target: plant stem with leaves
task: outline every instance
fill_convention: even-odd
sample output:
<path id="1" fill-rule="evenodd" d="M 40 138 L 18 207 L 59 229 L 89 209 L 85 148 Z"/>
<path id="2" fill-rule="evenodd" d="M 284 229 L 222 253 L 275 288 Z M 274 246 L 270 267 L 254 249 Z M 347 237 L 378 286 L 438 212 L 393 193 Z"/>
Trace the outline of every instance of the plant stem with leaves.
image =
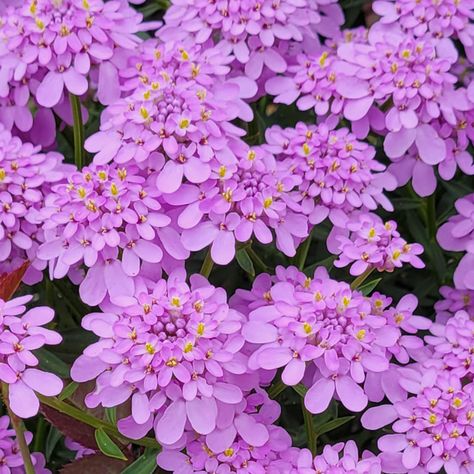
<path id="1" fill-rule="evenodd" d="M 17 442 L 19 446 L 20 451 L 23 461 L 25 472 L 27 474 L 35 474 L 35 472 L 27 442 L 26 442 L 24 426 L 23 421 L 17 416 L 13 413 L 9 405 L 8 398 L 9 400 L 9 388 L 6 383 L 2 383 L 2 392 L 4 403 L 6 407 L 12 426 L 15 430 Z"/>

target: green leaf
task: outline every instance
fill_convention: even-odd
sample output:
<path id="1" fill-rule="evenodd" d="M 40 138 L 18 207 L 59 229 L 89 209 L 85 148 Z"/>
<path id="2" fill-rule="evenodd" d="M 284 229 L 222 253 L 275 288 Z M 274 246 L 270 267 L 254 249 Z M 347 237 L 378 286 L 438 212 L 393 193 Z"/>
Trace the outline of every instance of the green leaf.
<path id="1" fill-rule="evenodd" d="M 72 396 L 80 385 L 76 382 L 70 382 L 63 390 L 58 397 L 59 400 L 64 400 Z"/>
<path id="2" fill-rule="evenodd" d="M 292 387 L 296 393 L 297 392 L 301 397 L 305 397 L 308 390 L 304 385 L 300 383 L 295 386 Z"/>
<path id="3" fill-rule="evenodd" d="M 34 351 L 34 353 L 39 360 L 39 367 L 47 372 L 51 372 L 57 375 L 62 378 L 70 378 L 70 373 L 69 366 L 56 355 L 43 348 L 41 348 Z"/>
<path id="4" fill-rule="evenodd" d="M 53 426 L 51 426 L 46 440 L 45 451 L 45 456 L 47 461 L 49 461 L 54 450 L 57 444 L 61 438 L 62 437 L 62 433 Z"/>
<path id="5" fill-rule="evenodd" d="M 120 449 L 103 429 L 100 428 L 95 431 L 95 438 L 98 446 L 101 452 L 107 456 L 117 459 L 124 460 L 128 460 L 124 455 Z"/>
<path id="6" fill-rule="evenodd" d="M 245 248 L 242 248 L 236 252 L 236 259 L 239 265 L 244 271 L 250 275 L 250 276 L 255 277 L 255 269 L 252 261 Z"/>
<path id="7" fill-rule="evenodd" d="M 383 278 L 378 278 L 361 285 L 358 289 L 364 296 L 368 296 L 376 287 L 378 284 L 382 279 Z"/>
<path id="8" fill-rule="evenodd" d="M 117 424 L 117 420 L 116 407 L 108 408 L 107 406 L 105 409 L 105 416 L 107 420 L 110 423 L 115 426 Z"/>
<path id="9" fill-rule="evenodd" d="M 347 417 L 343 417 L 332 420 L 326 423 L 325 423 L 318 428 L 316 430 L 317 435 L 319 436 L 326 433 L 336 429 L 342 426 L 350 421 L 356 417 L 352 416 L 345 416 Z"/>
<path id="10" fill-rule="evenodd" d="M 123 470 L 121 474 L 151 474 L 155 472 L 156 468 L 156 456 L 159 452 L 159 450 L 150 449 L 146 449 L 145 451 L 138 459 L 125 469 Z"/>

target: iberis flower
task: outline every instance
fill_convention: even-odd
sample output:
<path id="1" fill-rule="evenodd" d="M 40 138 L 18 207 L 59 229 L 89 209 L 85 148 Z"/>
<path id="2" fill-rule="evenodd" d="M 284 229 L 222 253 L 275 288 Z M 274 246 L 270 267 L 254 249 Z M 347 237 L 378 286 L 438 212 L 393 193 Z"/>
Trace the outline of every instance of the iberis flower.
<path id="1" fill-rule="evenodd" d="M 19 445 L 16 439 L 16 433 L 14 429 L 10 428 L 10 419 L 7 415 L 0 417 L 0 456 L 1 470 L 2 474 L 22 474 L 25 472 L 24 465 Z M 50 470 L 45 468 L 45 460 L 42 453 L 35 452 L 30 454 L 36 474 L 51 474 Z M 31 443 L 33 437 L 30 432 L 25 432 L 25 439 L 28 445 Z"/>
<path id="2" fill-rule="evenodd" d="M 246 155 L 240 159 L 235 170 L 226 178 L 226 169 L 222 168 L 222 179 L 215 179 L 212 188 L 207 184 L 195 199 L 182 213 L 178 221 L 185 229 L 182 234 L 182 240 L 185 247 L 192 251 L 199 250 L 211 244 L 211 256 L 217 264 L 227 264 L 234 258 L 236 241 L 245 242 L 253 238 L 263 244 L 267 244 L 273 241 L 272 229 L 276 234 L 276 247 L 288 256 L 294 256 L 298 245 L 308 234 L 307 218 L 301 211 L 300 205 L 291 198 L 290 194 L 301 182 L 301 178 L 291 172 L 288 166 L 279 166 L 272 155 L 261 148 L 250 148 Z M 205 217 L 195 226 L 196 217 L 205 213 Z"/>
<path id="3" fill-rule="evenodd" d="M 411 145 L 405 153 L 398 157 L 391 157 L 392 164 L 388 168 L 389 172 L 396 177 L 398 186 L 403 186 L 411 180 L 415 192 L 421 196 L 429 196 L 435 191 L 437 184 L 437 177 L 434 171 L 437 169 L 440 177 L 444 180 L 449 181 L 454 177 L 458 168 L 465 174 L 474 175 L 473 159 L 468 149 L 474 137 L 474 110 L 465 112 L 455 111 L 454 124 L 449 122 L 442 117 L 431 122 L 431 126 L 442 142 L 432 134 L 440 148 L 444 146 L 446 153 L 443 160 L 436 164 L 430 163 L 426 160 L 420 158 L 416 142 Z M 394 137 L 395 143 L 399 138 Z"/>
<path id="4" fill-rule="evenodd" d="M 142 437 L 153 427 L 158 441 L 163 445 L 173 445 L 182 439 L 185 429 L 192 429 L 203 436 L 215 431 L 217 424 L 242 401 L 242 392 L 239 386 L 252 388 L 253 378 L 248 374 L 246 357 L 239 353 L 244 341 L 240 333 L 242 315 L 228 308 L 225 290 L 213 287 L 200 275 L 191 276 L 189 285 L 185 282 L 185 270 L 174 270 L 166 280 L 160 280 L 148 291 L 145 286 L 138 291 L 135 298 L 121 298 L 122 307 L 112 305 L 107 313 L 92 313 L 83 319 L 83 327 L 99 336 L 99 341 L 85 349 L 84 353 L 74 362 L 71 372 L 73 380 L 80 382 L 96 379 L 96 389 L 85 398 L 88 407 L 102 406 L 109 407 L 118 406 L 131 398 L 131 416 L 119 421 L 118 426 L 123 433 L 135 439 Z"/>
<path id="5" fill-rule="evenodd" d="M 360 141 L 346 128 L 334 129 L 333 121 L 329 120 L 318 125 L 307 125 L 300 122 L 293 128 L 282 129 L 278 126 L 270 127 L 265 134 L 268 148 L 275 156 L 277 161 L 301 178 L 302 182 L 293 196 L 294 200 L 300 204 L 303 213 L 309 216 L 309 222 L 314 225 L 319 223 L 329 216 L 333 224 L 341 227 L 345 226 L 348 214 L 357 209 L 375 209 L 379 204 L 389 211 L 393 209 L 383 192 L 394 189 L 396 185 L 394 178 L 384 171 L 385 167 L 375 159 L 375 150 L 372 146 Z"/>
<path id="6" fill-rule="evenodd" d="M 39 401 L 35 392 L 48 396 L 56 396 L 62 389 L 63 383 L 56 375 L 36 369 L 39 362 L 32 351 L 46 345 L 59 344 L 62 339 L 59 334 L 42 326 L 52 321 L 55 312 L 49 307 L 36 307 L 26 311 L 25 304 L 31 301 L 32 296 L 23 296 L 6 302 L 0 299 L 0 380 L 9 385 L 9 404 L 12 411 L 21 418 L 28 418 L 38 414 Z"/>
<path id="7" fill-rule="evenodd" d="M 102 166 L 93 164 L 72 174 L 66 183 L 54 186 L 53 191 L 47 198 L 44 223 L 45 241 L 38 251 L 39 258 L 49 261 L 51 278 L 63 278 L 71 268 L 83 264 L 88 272 L 79 289 L 82 300 L 92 306 L 101 303 L 107 295 L 112 296 L 133 295 L 133 279 L 143 266 L 167 261 L 172 266 L 188 257 L 189 253 L 180 244 L 178 232 L 171 226 L 171 219 L 163 208 L 158 198 L 160 194 L 152 182 L 136 166 L 120 167 L 115 164 Z"/>
<path id="8" fill-rule="evenodd" d="M 364 451 L 360 460 L 357 446 L 355 442 L 351 440 L 344 443 L 338 443 L 332 446 L 328 445 L 324 446 L 322 454 L 315 457 L 313 461 L 310 451 L 306 449 L 301 450 L 299 455 L 298 466 L 299 470 L 294 473 L 303 474 L 341 474 L 345 473 L 370 474 L 381 474 L 381 460 L 369 451 Z"/>
<path id="9" fill-rule="evenodd" d="M 218 173 L 221 166 L 227 166 L 237 162 L 235 153 L 246 145 L 239 139 L 245 132 L 229 122 L 239 116 L 246 120 L 252 120 L 251 108 L 240 99 L 247 87 L 253 88 L 249 81 L 237 78 L 225 83 L 222 78 L 229 70 L 228 62 L 232 60 L 227 51 L 220 47 L 207 50 L 193 44 L 188 49 L 177 43 L 161 44 L 152 39 L 142 46 L 139 56 L 130 58 L 129 65 L 123 72 L 128 78 L 124 86 L 126 97 L 115 102 L 103 112 L 101 122 L 101 131 L 91 136 L 86 142 L 86 148 L 92 152 L 98 152 L 93 161 L 98 164 L 104 164 L 113 160 L 120 165 L 132 161 L 139 163 L 152 159 L 158 160 L 160 164 L 155 184 L 162 193 L 173 193 L 179 189 L 183 181 L 200 184 L 210 178 L 212 173 Z"/>
<path id="10" fill-rule="evenodd" d="M 157 462 L 159 466 L 173 473 L 186 474 L 197 473 L 222 474 L 235 472 L 246 474 L 290 473 L 292 467 L 296 467 L 296 461 L 299 450 L 291 447 L 291 439 L 284 429 L 273 424 L 280 415 L 280 408 L 276 402 L 270 401 L 265 393 L 259 391 L 246 397 L 235 409 L 235 413 L 229 411 L 214 431 L 206 436 L 197 436 L 192 432 L 188 432 L 184 441 L 179 444 L 177 449 L 165 449 L 157 456 Z M 185 452 L 181 452 L 181 448 L 185 448 Z"/>
<path id="11" fill-rule="evenodd" d="M 445 324 L 435 323 L 431 326 L 430 331 L 432 335 L 425 336 L 425 341 L 433 353 L 429 363 L 447 369 L 461 378 L 465 377 L 469 380 L 473 381 L 474 369 L 474 363 L 473 359 L 474 349 L 474 323 L 466 311 L 459 311 L 453 316 L 447 320 Z"/>
<path id="12" fill-rule="evenodd" d="M 444 468 L 446 473 L 458 473 L 467 474 L 471 472 L 474 464 L 472 444 L 474 434 L 473 383 L 463 386 L 460 379 L 452 373 L 421 367 L 397 369 L 391 376 L 394 383 L 399 383 L 403 390 L 396 397 L 386 393 L 392 403 L 371 408 L 362 416 L 362 425 L 368 429 L 378 429 L 393 422 L 392 428 L 395 433 L 382 436 L 377 443 L 381 452 L 382 468 L 383 472 L 411 473 L 422 472 L 438 473 Z"/>
<path id="13" fill-rule="evenodd" d="M 266 68 L 273 73 L 283 73 L 287 66 L 286 56 L 290 59 L 292 52 L 288 50 L 304 42 L 318 44 L 317 33 L 327 36 L 337 36 L 344 19 L 340 8 L 335 1 L 307 1 L 293 2 L 286 0 L 241 0 L 231 1 L 225 0 L 209 4 L 208 0 L 193 0 L 188 2 L 173 1 L 164 17 L 165 25 L 159 32 L 159 36 L 165 41 L 177 38 L 191 37 L 197 43 L 204 43 L 211 39 L 219 43 L 230 47 L 238 63 L 237 68 L 243 67 L 247 76 L 253 79 L 258 79 Z"/>
<path id="14" fill-rule="evenodd" d="M 305 381 L 313 380 L 304 400 L 307 409 L 313 413 L 323 413 L 335 395 L 350 411 L 361 411 L 366 407 L 370 394 L 360 387 L 368 375 L 376 375 L 387 371 L 393 353 L 398 360 L 408 362 L 413 349 L 423 346 L 422 341 L 403 336 L 401 330 L 414 334 L 418 328 L 429 328 L 429 321 L 412 314 L 417 302 L 415 297 L 408 295 L 394 308 L 386 308 L 391 300 L 376 294 L 370 298 L 364 297 L 360 292 L 351 290 L 349 283 L 333 281 L 323 267 L 317 268 L 312 279 L 308 277 L 294 267 L 277 267 L 275 278 L 263 273 L 257 278 L 251 291 L 238 290 L 231 303 L 233 307 L 246 315 L 248 320 L 242 328 L 242 333 L 250 347 L 249 368 L 271 370 L 283 368 L 282 379 L 286 385 L 297 385 L 305 376 Z"/>
<path id="15" fill-rule="evenodd" d="M 23 143 L 19 138 L 13 137 L 0 123 L 0 273 L 7 272 L 17 268 L 26 260 L 32 262 L 24 279 L 29 283 L 35 283 L 42 278 L 41 272 L 45 267 L 45 263 L 37 259 L 37 253 L 38 245 L 44 241 L 44 235 L 41 228 L 43 221 L 42 210 L 45 204 L 45 197 L 51 192 L 52 186 L 62 181 L 71 171 L 69 167 L 63 164 L 63 156 L 56 152 L 40 153 L 40 149 L 29 143 Z"/>
<path id="16" fill-rule="evenodd" d="M 457 312 L 461 310 L 465 311 L 471 319 L 474 319 L 474 290 L 462 289 L 464 290 L 443 286 L 439 290 L 440 294 L 445 298 L 436 302 L 434 307 L 436 312 L 436 322 L 443 324 Z"/>
<path id="17" fill-rule="evenodd" d="M 448 219 L 448 221 L 440 227 L 437 234 L 437 239 L 443 249 L 458 252 L 468 252 L 462 258 L 457 267 L 454 273 L 454 281 L 456 289 L 465 290 L 474 290 L 474 194 L 470 194 L 456 201 L 455 206 L 458 213 Z"/>
<path id="18" fill-rule="evenodd" d="M 357 128 L 368 133 L 370 127 L 377 131 L 389 129 L 383 145 L 386 153 L 392 159 L 401 157 L 414 144 L 422 161 L 429 165 L 437 165 L 446 158 L 446 144 L 431 123 L 435 119 L 441 118 L 454 126 L 458 123 L 454 112 L 469 110 L 470 106 L 465 89 L 453 89 L 458 78 L 449 71 L 456 58 L 436 48 L 436 44 L 428 38 L 416 39 L 405 35 L 372 28 L 366 42 L 359 43 L 355 42 L 341 44 L 338 49 L 338 55 L 342 62 L 339 66 L 345 73 L 339 73 L 336 79 L 336 90 L 344 99 L 344 116 L 349 120 L 357 123 Z M 372 112 L 376 108 L 378 113 Z"/>
<path id="19" fill-rule="evenodd" d="M 458 39 L 463 45 L 468 56 L 472 61 L 474 50 L 474 27 L 471 22 L 474 14 L 474 3 L 470 0 L 460 2 L 459 0 L 443 0 L 434 2 L 429 0 L 398 0 L 392 1 L 378 0 L 373 3 L 373 11 L 381 17 L 379 26 L 388 28 L 384 25 L 391 25 L 395 23 L 405 31 L 417 37 L 432 37 L 436 39 Z"/>
<path id="20" fill-rule="evenodd" d="M 11 98 L 21 106 L 25 106 L 25 98 L 32 94 L 40 106 L 50 108 L 59 104 L 64 97 L 64 92 L 80 96 L 86 93 L 90 84 L 89 75 L 92 69 L 98 69 L 98 97 L 105 105 L 120 95 L 117 66 L 114 61 L 117 54 L 126 50 L 133 50 L 141 40 L 134 34 L 144 27 L 140 24 L 143 17 L 124 1 L 108 2 L 101 0 L 33 0 L 18 7 L 8 8 L 0 20 L 2 24 L 1 35 L 4 45 L 0 54 L 2 65 L 0 87 L 5 98 L 11 82 L 14 90 L 18 89 L 17 84 L 26 84 L 26 88 L 20 88 L 22 95 Z"/>
<path id="21" fill-rule="evenodd" d="M 382 219 L 373 213 L 355 213 L 353 217 L 347 224 L 346 232 L 329 236 L 334 240 L 335 252 L 340 257 L 333 263 L 337 267 L 343 267 L 351 265 L 350 270 L 351 275 L 357 276 L 369 269 L 375 269 L 379 271 L 392 271 L 406 263 L 410 264 L 416 268 L 423 268 L 424 264 L 418 256 L 423 252 L 423 246 L 417 243 L 409 244 L 402 238 L 397 230 L 397 225 L 395 221 L 388 221 L 384 223 Z"/>

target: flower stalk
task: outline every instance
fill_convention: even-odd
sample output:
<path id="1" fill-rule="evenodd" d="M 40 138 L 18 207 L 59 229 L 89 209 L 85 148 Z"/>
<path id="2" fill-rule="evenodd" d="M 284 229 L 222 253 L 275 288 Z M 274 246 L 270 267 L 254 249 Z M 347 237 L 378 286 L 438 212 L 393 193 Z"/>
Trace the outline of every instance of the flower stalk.
<path id="1" fill-rule="evenodd" d="M 84 159 L 84 130 L 82 118 L 81 105 L 79 97 L 69 92 L 69 97 L 72 111 L 73 121 L 74 150 L 74 161 L 78 169 L 81 170 L 85 164 Z"/>
<path id="2" fill-rule="evenodd" d="M 370 267 L 366 269 L 364 273 L 355 278 L 351 284 L 351 289 L 355 290 L 359 288 L 372 273 L 374 271 L 374 267 Z"/>
<path id="3" fill-rule="evenodd" d="M 209 249 L 204 260 L 200 270 L 200 274 L 204 276 L 204 277 L 208 279 L 211 273 L 214 266 L 214 263 L 212 259 L 210 249 Z"/>

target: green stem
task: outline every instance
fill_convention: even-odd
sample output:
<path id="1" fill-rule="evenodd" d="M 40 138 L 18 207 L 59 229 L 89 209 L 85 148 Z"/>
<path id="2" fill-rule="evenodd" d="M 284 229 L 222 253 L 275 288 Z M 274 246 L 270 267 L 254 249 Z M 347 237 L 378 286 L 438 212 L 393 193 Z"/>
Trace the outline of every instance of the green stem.
<path id="1" fill-rule="evenodd" d="M 72 110 L 73 120 L 74 144 L 74 160 L 77 167 L 80 170 L 84 167 L 84 129 L 82 119 L 81 106 L 79 97 L 71 93 L 69 93 L 70 102 Z"/>
<path id="2" fill-rule="evenodd" d="M 9 415 L 11 422 L 16 434 L 16 438 L 19 446 L 21 455 L 23 460 L 25 472 L 27 474 L 35 474 L 35 472 L 32 461 L 27 442 L 26 443 L 24 425 L 21 419 L 12 412 L 8 401 L 9 399 L 9 388 L 6 383 L 2 383 L 2 391 L 3 399 Z"/>
<path id="3" fill-rule="evenodd" d="M 435 192 L 432 195 L 425 199 L 425 210 L 426 222 L 429 233 L 430 239 L 434 239 L 436 235 L 436 231 L 437 227 L 436 222 L 436 203 Z"/>
<path id="4" fill-rule="evenodd" d="M 351 284 L 351 289 L 355 290 L 359 288 L 362 284 L 370 275 L 374 270 L 374 267 L 368 267 L 366 271 L 353 280 Z"/>
<path id="5" fill-rule="evenodd" d="M 247 249 L 247 252 L 254 264 L 260 271 L 261 272 L 265 273 L 269 270 L 267 266 L 250 245 Z"/>
<path id="6" fill-rule="evenodd" d="M 316 435 L 313 423 L 313 419 L 312 415 L 306 408 L 304 404 L 304 400 L 302 397 L 301 401 L 301 405 L 303 414 L 304 421 L 307 437 L 307 444 L 314 458 L 316 454 Z"/>
<path id="7" fill-rule="evenodd" d="M 32 448 L 33 452 L 43 452 L 45 437 L 48 426 L 44 418 L 41 415 L 38 419 L 34 436 L 33 442 L 33 446 Z"/>
<path id="8" fill-rule="evenodd" d="M 297 265 L 300 270 L 303 270 L 305 266 L 306 261 L 311 244 L 312 240 L 312 230 L 311 230 L 308 236 L 301 244 L 298 249 L 296 259 Z"/>
<path id="9" fill-rule="evenodd" d="M 207 278 L 209 278 L 210 275 L 214 265 L 214 263 L 212 259 L 210 249 L 209 249 L 204 260 L 200 270 L 200 274 Z"/>
<path id="10" fill-rule="evenodd" d="M 42 404 L 46 405 L 70 417 L 88 425 L 96 429 L 101 428 L 111 436 L 128 444 L 131 443 L 142 446 L 157 449 L 159 446 L 155 439 L 146 437 L 136 440 L 130 439 L 123 436 L 116 427 L 103 420 L 101 420 L 86 412 L 54 397 L 47 397 L 37 394 Z"/>
<path id="11" fill-rule="evenodd" d="M 288 387 L 284 384 L 282 380 L 279 380 L 270 387 L 268 391 L 269 398 L 274 399 Z"/>

